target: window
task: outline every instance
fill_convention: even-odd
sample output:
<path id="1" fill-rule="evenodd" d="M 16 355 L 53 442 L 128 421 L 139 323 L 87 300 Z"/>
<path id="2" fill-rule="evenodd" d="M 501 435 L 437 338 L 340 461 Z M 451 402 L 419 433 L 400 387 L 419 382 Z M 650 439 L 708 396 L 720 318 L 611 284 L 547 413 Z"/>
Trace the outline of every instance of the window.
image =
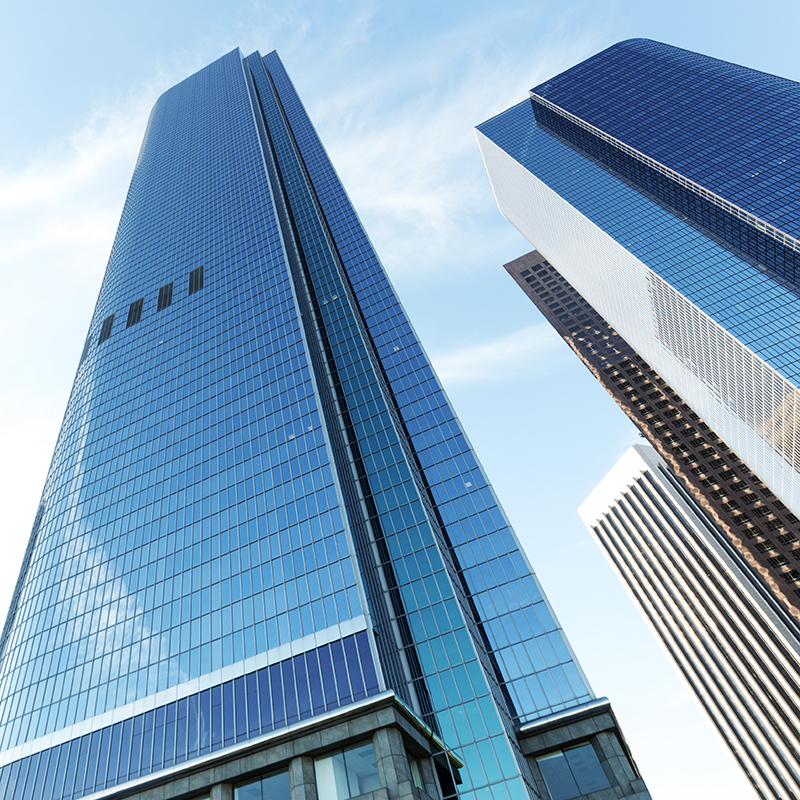
<path id="1" fill-rule="evenodd" d="M 81 357 L 79 363 L 82 364 L 88 354 L 90 348 L 91 342 L 91 338 L 92 337 L 88 336 L 85 342 Z"/>
<path id="2" fill-rule="evenodd" d="M 768 563 L 775 568 L 779 568 L 788 565 L 789 563 L 785 556 L 782 555 L 778 555 L 767 559 Z"/>
<path id="3" fill-rule="evenodd" d="M 288 771 L 283 771 L 245 783 L 235 787 L 234 800 L 290 800 L 291 796 L 289 775 Z"/>
<path id="4" fill-rule="evenodd" d="M 408 761 L 413 783 L 417 788 L 425 790 L 425 786 L 423 778 L 421 765 L 419 759 L 413 757 L 409 755 L 408 757 Z"/>
<path id="5" fill-rule="evenodd" d="M 538 758 L 537 762 L 552 800 L 570 800 L 585 794 L 606 788 L 610 785 L 592 745 L 587 743 L 564 751 L 555 751 Z"/>
<path id="6" fill-rule="evenodd" d="M 140 321 L 141 319 L 143 307 L 143 298 L 130 304 L 126 327 L 130 327 Z"/>
<path id="7" fill-rule="evenodd" d="M 110 314 L 104 321 L 102 325 L 98 343 L 102 343 L 108 339 L 111 335 L 114 319 L 114 314 Z"/>
<path id="8" fill-rule="evenodd" d="M 204 267 L 200 266 L 189 273 L 189 293 L 190 295 L 202 289 L 204 285 Z"/>
<path id="9" fill-rule="evenodd" d="M 345 800 L 381 788 L 375 752 L 371 741 L 316 759 L 315 766 L 318 800 Z"/>
<path id="10" fill-rule="evenodd" d="M 172 282 L 159 289 L 159 294 L 158 298 L 157 311 L 160 311 L 172 304 L 173 290 L 173 284 Z"/>

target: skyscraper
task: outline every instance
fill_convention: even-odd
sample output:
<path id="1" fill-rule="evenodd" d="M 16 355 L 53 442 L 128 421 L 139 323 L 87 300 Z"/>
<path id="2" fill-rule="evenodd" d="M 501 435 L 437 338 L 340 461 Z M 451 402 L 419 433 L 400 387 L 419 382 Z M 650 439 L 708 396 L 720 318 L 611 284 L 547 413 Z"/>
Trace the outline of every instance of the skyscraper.
<path id="1" fill-rule="evenodd" d="M 0 645 L 0 799 L 66 800 L 100 792 L 145 797 L 156 786 L 160 797 L 351 797 L 384 787 L 392 798 L 428 795 L 510 798 L 534 797 L 537 783 L 556 800 L 607 787 L 618 796 L 647 796 L 606 701 L 594 698 L 466 439 L 276 53 L 243 57 L 237 49 L 163 94 L 150 117 Z"/>
<path id="2" fill-rule="evenodd" d="M 746 533 L 741 552 L 750 552 L 754 562 L 775 559 L 763 568 L 789 610 L 800 618 L 795 528 L 800 507 L 796 399 L 799 382 L 795 321 L 800 311 L 796 265 L 800 243 L 800 200 L 797 195 L 800 143 L 800 84 L 655 42 L 639 39 L 621 42 L 531 90 L 529 99 L 479 126 L 477 135 L 501 211 L 537 248 L 568 284 L 674 394 L 710 431 L 708 449 L 731 453 L 756 479 L 746 493 L 751 501 L 772 495 L 750 490 L 762 483 L 780 501 L 756 515 L 741 504 L 734 525 Z M 719 464 L 686 462 L 701 482 L 709 477 L 701 468 L 724 466 L 725 456 Z M 744 498 L 726 497 L 732 508 Z"/>
<path id="3" fill-rule="evenodd" d="M 666 464 L 648 445 L 632 446 L 583 503 L 578 512 L 592 532 L 746 774 L 760 797 L 774 799 L 800 796 L 800 638 L 793 621 L 746 562 L 682 486 Z"/>

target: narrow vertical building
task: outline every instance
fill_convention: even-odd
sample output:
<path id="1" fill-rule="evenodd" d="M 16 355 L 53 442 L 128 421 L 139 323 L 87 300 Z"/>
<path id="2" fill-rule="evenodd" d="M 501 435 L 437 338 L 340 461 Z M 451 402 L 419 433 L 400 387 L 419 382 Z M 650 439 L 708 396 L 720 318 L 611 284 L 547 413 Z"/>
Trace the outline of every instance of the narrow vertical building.
<path id="1" fill-rule="evenodd" d="M 796 569 L 792 565 L 799 555 L 800 525 L 792 512 L 664 379 L 572 286 L 554 266 L 536 250 L 506 264 L 505 268 L 554 328 L 668 464 L 695 500 L 725 533 L 732 544 L 796 621 L 800 617 L 798 596 L 793 588 Z"/>
<path id="2" fill-rule="evenodd" d="M 792 798 L 800 795 L 800 638 L 791 618 L 724 535 L 681 485 L 664 461 L 648 446 L 636 445 L 625 454 L 579 508 L 580 516 L 591 531 L 756 790 L 761 798 Z"/>
<path id="3" fill-rule="evenodd" d="M 0 800 L 74 800 L 81 797 L 333 799 L 361 796 L 525 799 L 552 784 L 556 800 L 602 789 L 624 798 L 645 791 L 607 703 L 594 696 L 512 532 L 276 53 L 243 57 L 237 49 L 166 92 L 152 110 L 0 644 Z"/>

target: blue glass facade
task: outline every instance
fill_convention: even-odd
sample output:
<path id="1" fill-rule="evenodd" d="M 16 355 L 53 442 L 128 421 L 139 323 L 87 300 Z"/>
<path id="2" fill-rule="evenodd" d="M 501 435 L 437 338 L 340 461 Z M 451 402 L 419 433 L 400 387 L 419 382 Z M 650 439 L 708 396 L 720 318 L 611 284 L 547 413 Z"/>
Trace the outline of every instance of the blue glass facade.
<path id="1" fill-rule="evenodd" d="M 669 208 L 596 160 L 588 158 L 571 144 L 539 124 L 531 102 L 526 100 L 481 125 L 478 129 L 587 218 L 612 237 L 789 379 L 800 384 L 800 369 L 794 344 L 786 338 L 787 319 L 793 325 L 800 321 L 800 300 L 794 288 L 720 239 L 713 238 L 693 220 Z"/>
<path id="2" fill-rule="evenodd" d="M 512 732 L 515 725 L 581 704 L 592 695 L 278 57 L 242 56 L 237 49 L 165 93 L 153 109 L 77 373 L 0 649 L 0 800 L 78 798 L 391 688 L 467 762 L 460 796 L 528 797 L 531 779 Z"/>
<path id="3" fill-rule="evenodd" d="M 800 164 L 795 157 L 800 147 L 800 83 L 650 40 L 634 39 L 621 42 L 532 89 L 531 96 L 544 98 L 737 205 L 796 238 L 800 237 L 800 200 L 795 189 L 800 181 Z"/>

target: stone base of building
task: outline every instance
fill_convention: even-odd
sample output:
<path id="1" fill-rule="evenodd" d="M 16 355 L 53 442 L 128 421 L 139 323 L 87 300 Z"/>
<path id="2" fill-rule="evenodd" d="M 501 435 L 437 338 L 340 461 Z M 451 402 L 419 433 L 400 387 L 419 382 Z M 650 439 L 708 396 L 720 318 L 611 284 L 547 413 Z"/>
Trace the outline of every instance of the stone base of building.
<path id="1" fill-rule="evenodd" d="M 532 771 L 537 790 L 543 800 L 652 800 L 626 744 L 608 700 L 601 698 L 583 706 L 545 718 L 523 726 L 518 731 L 518 741 Z"/>

